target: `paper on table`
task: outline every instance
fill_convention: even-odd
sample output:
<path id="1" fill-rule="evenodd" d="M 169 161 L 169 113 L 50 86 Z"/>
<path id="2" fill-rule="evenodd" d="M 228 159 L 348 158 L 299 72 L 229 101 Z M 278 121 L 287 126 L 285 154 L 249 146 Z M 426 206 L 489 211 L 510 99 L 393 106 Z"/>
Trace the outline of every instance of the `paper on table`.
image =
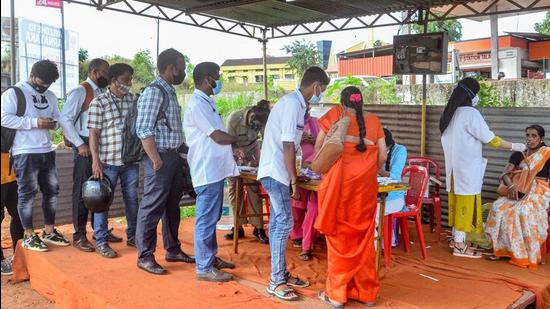
<path id="1" fill-rule="evenodd" d="M 240 172 L 245 172 L 252 173 L 256 174 L 258 169 L 257 167 L 243 166 L 238 166 Z"/>
<path id="2" fill-rule="evenodd" d="M 399 183 L 399 181 L 397 181 L 389 177 L 377 177 L 377 180 L 379 184 L 383 185 L 387 185 L 395 183 Z"/>

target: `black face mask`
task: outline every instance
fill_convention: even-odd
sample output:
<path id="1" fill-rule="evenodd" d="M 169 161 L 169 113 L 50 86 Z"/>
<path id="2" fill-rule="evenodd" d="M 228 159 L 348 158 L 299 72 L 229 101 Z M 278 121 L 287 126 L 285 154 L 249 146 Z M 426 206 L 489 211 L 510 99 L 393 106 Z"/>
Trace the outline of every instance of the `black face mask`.
<path id="1" fill-rule="evenodd" d="M 252 130 L 256 130 L 258 131 L 262 128 L 259 125 L 253 122 L 249 124 L 249 128 Z"/>
<path id="2" fill-rule="evenodd" d="M 42 94 L 43 93 L 47 91 L 49 87 L 48 85 L 48 87 L 36 84 L 32 83 L 34 84 L 30 84 L 33 89 Z"/>
<path id="3" fill-rule="evenodd" d="M 102 76 L 100 76 L 97 80 L 97 86 L 100 88 L 106 88 L 109 84 L 109 83 L 108 79 Z"/>
<path id="4" fill-rule="evenodd" d="M 185 71 L 179 71 L 178 74 L 173 76 L 173 84 L 178 85 L 182 83 L 185 79 L 186 75 Z"/>

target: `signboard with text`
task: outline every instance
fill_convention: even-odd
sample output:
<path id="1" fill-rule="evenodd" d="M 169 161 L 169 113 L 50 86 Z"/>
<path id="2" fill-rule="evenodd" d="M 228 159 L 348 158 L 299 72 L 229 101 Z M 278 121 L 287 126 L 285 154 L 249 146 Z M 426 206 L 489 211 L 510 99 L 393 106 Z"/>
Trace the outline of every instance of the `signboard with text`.
<path id="1" fill-rule="evenodd" d="M 57 8 L 61 8 L 61 4 L 62 0 L 36 0 L 36 4 L 37 6 L 41 6 Z"/>
<path id="2" fill-rule="evenodd" d="M 11 24 L 11 18 L 2 16 L 1 19 L 1 41 L 7 41 L 7 42 L 11 41 L 11 32 L 13 28 Z M 17 26 L 18 22 L 16 17 L 15 22 L 15 39 L 17 42 Z"/>
<path id="3" fill-rule="evenodd" d="M 62 87 L 63 69 L 61 51 L 61 29 L 56 27 L 19 18 L 19 51 L 18 56 L 19 76 L 19 80 L 27 80 L 33 64 L 39 60 L 48 59 L 56 63 L 60 73 L 60 78 L 49 88 L 59 97 L 65 97 L 62 93 Z M 65 29 L 66 75 L 67 80 L 66 89 L 69 90 L 78 85 L 79 79 L 79 67 L 78 56 L 79 44 L 78 35 L 76 32 Z"/>

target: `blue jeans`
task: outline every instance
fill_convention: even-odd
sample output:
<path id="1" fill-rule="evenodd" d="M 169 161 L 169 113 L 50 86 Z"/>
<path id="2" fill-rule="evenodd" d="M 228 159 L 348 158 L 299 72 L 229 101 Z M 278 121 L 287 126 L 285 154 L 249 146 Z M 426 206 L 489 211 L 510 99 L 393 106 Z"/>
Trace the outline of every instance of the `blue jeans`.
<path id="1" fill-rule="evenodd" d="M 195 192 L 197 193 L 196 206 L 194 236 L 194 240 L 196 264 L 196 270 L 197 274 L 203 274 L 211 271 L 217 253 L 216 224 L 221 219 L 223 200 L 224 180 L 221 181 L 203 186 L 195 187 Z"/>
<path id="2" fill-rule="evenodd" d="M 135 239 L 138 204 L 139 174 L 139 164 L 135 163 L 121 166 L 105 165 L 104 164 L 103 171 L 104 176 L 110 180 L 113 191 L 115 190 L 119 177 L 121 181 L 121 186 L 125 209 L 125 213 L 127 221 L 127 228 L 126 232 L 128 240 L 134 240 Z M 107 221 L 108 217 L 108 211 L 98 213 L 94 213 L 93 227 L 96 240 L 96 246 L 107 243 L 108 231 L 108 225 Z"/>
<path id="3" fill-rule="evenodd" d="M 39 188 L 42 193 L 42 207 L 45 225 L 54 225 L 55 221 L 55 212 L 57 204 L 57 197 L 59 190 L 57 169 L 55 163 L 55 151 L 41 154 L 21 154 L 13 156 L 13 169 L 17 178 L 18 184 L 18 212 L 24 229 L 33 229 L 32 209 L 34 200 Z"/>
<path id="4" fill-rule="evenodd" d="M 286 282 L 285 276 L 287 272 L 286 261 L 286 253 L 287 243 L 293 224 L 293 220 L 291 210 L 291 206 L 289 186 L 279 182 L 274 179 L 269 177 L 265 177 L 260 180 L 262 185 L 269 195 L 270 201 L 269 241 L 271 256 L 271 266 L 272 268 L 270 280 L 276 285 Z"/>

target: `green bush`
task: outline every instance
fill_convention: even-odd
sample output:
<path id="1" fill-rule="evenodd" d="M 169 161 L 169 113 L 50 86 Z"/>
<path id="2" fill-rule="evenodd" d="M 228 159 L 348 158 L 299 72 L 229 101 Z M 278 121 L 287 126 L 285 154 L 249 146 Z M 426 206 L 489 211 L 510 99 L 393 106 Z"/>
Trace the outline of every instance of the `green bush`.
<path id="1" fill-rule="evenodd" d="M 349 86 L 354 86 L 360 88 L 362 85 L 362 80 L 359 78 L 351 76 L 347 76 L 345 80 L 338 80 L 328 87 L 325 96 L 326 99 L 322 101 L 326 101 L 334 103 L 338 103 L 340 99 L 340 94 L 343 89 Z"/>
<path id="2" fill-rule="evenodd" d="M 376 103 L 383 104 L 398 104 L 402 102 L 401 98 L 398 97 L 395 90 L 396 78 L 392 78 L 392 79 L 388 81 L 387 81 L 380 78 L 369 81 L 368 85 L 363 92 L 364 100 L 365 104 L 372 104 Z"/>
<path id="3" fill-rule="evenodd" d="M 191 217 L 195 217 L 195 205 L 191 206 L 180 207 L 180 218 L 183 219 L 189 218 Z"/>
<path id="4" fill-rule="evenodd" d="M 508 98 L 501 99 L 498 94 L 496 87 L 490 83 L 480 78 L 478 79 L 480 86 L 480 90 L 478 94 L 480 101 L 478 107 L 504 107 L 506 108 L 513 107 L 512 101 Z"/>
<path id="5" fill-rule="evenodd" d="M 224 119 L 228 117 L 230 113 L 234 111 L 254 104 L 254 94 L 249 94 L 242 93 L 234 97 L 222 97 L 216 98 L 216 103 L 218 110 Z"/>

